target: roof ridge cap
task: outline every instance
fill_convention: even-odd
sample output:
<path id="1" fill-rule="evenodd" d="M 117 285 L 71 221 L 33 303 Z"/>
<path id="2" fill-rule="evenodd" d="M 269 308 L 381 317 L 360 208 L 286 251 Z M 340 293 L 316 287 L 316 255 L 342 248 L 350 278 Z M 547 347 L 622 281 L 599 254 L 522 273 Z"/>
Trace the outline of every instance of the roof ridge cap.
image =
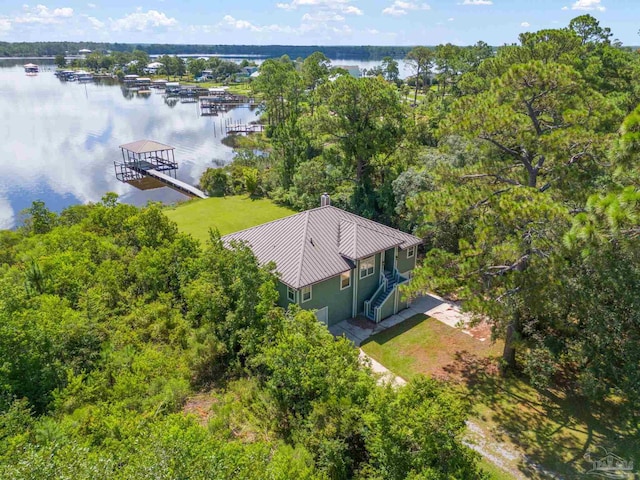
<path id="1" fill-rule="evenodd" d="M 357 259 L 358 255 L 358 229 L 359 225 L 355 222 L 351 222 L 354 226 L 354 251 L 353 253 L 355 258 Z"/>
<path id="2" fill-rule="evenodd" d="M 407 235 L 412 236 L 419 239 L 420 238 L 411 233 L 405 232 L 397 228 L 392 227 L 370 219 L 366 218 L 345 210 L 340 210 L 350 217 L 355 217 L 356 219 L 364 221 L 365 225 L 361 225 L 353 220 L 352 219 L 346 220 L 364 227 L 370 230 L 374 230 L 374 228 L 367 225 L 373 224 L 377 228 L 391 231 L 396 234 Z M 388 236 L 393 236 L 394 238 L 398 238 L 390 232 L 389 233 L 378 231 L 378 233 L 384 234 Z"/>
<path id="3" fill-rule="evenodd" d="M 379 230 L 375 228 L 371 227 L 367 225 L 358 225 L 358 226 L 382 235 L 393 238 L 402 242 L 405 240 L 401 238 L 400 237 L 395 235 L 396 230 L 391 228 L 392 227 L 387 227 L 393 231 L 393 235 L 392 233 L 388 233 L 385 231 L 381 229 Z M 383 227 L 386 227 L 385 225 L 379 224 Z M 398 231 L 402 234 L 404 232 Z M 404 235 L 408 235 L 410 234 L 406 234 Z"/>
<path id="4" fill-rule="evenodd" d="M 309 211 L 305 211 L 301 212 L 293 213 L 287 216 L 272 220 L 271 221 L 256 225 L 234 232 L 228 234 L 221 237 L 222 238 L 228 237 L 262 227 L 271 224 L 293 218 L 293 217 L 307 213 Z"/>
<path id="5" fill-rule="evenodd" d="M 301 284 L 302 265 L 303 265 L 304 254 L 306 246 L 306 238 L 308 230 L 309 222 L 309 210 L 308 210 L 304 212 L 305 216 L 305 222 L 302 241 L 299 255 L 298 266 L 298 270 L 296 276 L 296 280 L 297 286 Z"/>

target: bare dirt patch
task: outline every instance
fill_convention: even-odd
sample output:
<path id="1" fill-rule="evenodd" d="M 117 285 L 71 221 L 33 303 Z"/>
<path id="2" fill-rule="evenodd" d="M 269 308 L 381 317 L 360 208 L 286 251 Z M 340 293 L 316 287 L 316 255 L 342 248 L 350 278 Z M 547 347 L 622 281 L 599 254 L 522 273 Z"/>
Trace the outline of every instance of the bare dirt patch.
<path id="1" fill-rule="evenodd" d="M 203 393 L 194 396 L 187 399 L 182 409 L 185 414 L 191 414 L 195 415 L 202 426 L 206 426 L 212 415 L 211 407 L 216 402 L 216 398 L 210 393 Z"/>

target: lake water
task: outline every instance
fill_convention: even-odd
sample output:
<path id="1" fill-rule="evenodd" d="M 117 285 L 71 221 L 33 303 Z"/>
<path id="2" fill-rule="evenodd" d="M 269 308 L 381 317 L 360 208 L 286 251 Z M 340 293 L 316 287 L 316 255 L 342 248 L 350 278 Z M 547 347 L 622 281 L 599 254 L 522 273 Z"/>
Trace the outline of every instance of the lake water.
<path id="1" fill-rule="evenodd" d="M 106 192 L 113 191 L 121 195 L 121 201 L 138 205 L 151 201 L 170 203 L 187 199 L 182 195 L 168 188 L 140 191 L 115 179 L 113 162 L 121 158 L 119 145 L 141 139 L 150 139 L 174 146 L 179 168 L 176 177 L 195 186 L 204 169 L 233 159 L 233 150 L 221 144 L 223 125 L 225 121 L 248 123 L 256 119 L 256 113 L 246 108 L 239 108 L 215 117 L 200 116 L 198 103 L 167 102 L 159 90 L 145 96 L 129 93 L 117 84 L 62 82 L 53 75 L 54 67 L 50 60 L 37 60 L 38 64 L 46 69 L 35 76 L 26 76 L 22 67 L 26 59 L 0 60 L 0 113 L 2 117 L 0 131 L 0 229 L 12 228 L 21 222 L 19 213 L 30 206 L 34 200 L 43 200 L 51 210 L 58 211 L 73 204 L 99 201 Z M 356 64 L 368 70 L 380 62 L 337 61 L 333 65 Z M 402 76 L 406 76 L 406 69 L 401 63 Z"/>
<path id="2" fill-rule="evenodd" d="M 62 82 L 50 70 L 31 77 L 24 75 L 23 60 L 0 61 L 0 112 L 3 118 L 0 133 L 0 228 L 10 228 L 16 225 L 20 211 L 30 206 L 32 201 L 38 199 L 45 201 L 52 210 L 58 211 L 72 204 L 98 201 L 108 191 L 116 191 L 124 202 L 140 205 L 150 201 L 175 202 L 187 198 L 167 188 L 148 191 L 140 191 L 115 179 L 113 161 L 121 158 L 119 145 L 140 139 L 151 139 L 174 146 L 179 168 L 176 176 L 185 182 L 196 184 L 202 172 L 217 162 L 229 162 L 233 156 L 232 149 L 221 144 L 222 121 L 246 123 L 256 119 L 256 113 L 246 108 L 239 108 L 215 117 L 200 117 L 198 103 L 166 103 L 164 96 L 158 90 L 146 96 L 129 93 L 117 84 Z M 41 67 L 47 64 L 39 60 Z"/>

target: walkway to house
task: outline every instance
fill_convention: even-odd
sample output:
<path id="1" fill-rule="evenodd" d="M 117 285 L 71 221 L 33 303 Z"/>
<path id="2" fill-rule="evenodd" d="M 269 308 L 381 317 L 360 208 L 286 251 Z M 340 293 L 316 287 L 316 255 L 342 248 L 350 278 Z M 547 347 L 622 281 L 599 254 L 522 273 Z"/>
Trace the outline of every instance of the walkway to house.
<path id="1" fill-rule="evenodd" d="M 369 320 L 364 318 L 348 319 L 328 328 L 334 336 L 345 336 L 358 347 L 369 337 L 394 326 L 418 314 L 424 314 L 440 321 L 452 327 L 458 327 L 468 325 L 470 317 L 460 311 L 459 307 L 433 294 L 430 294 L 417 298 L 411 303 L 410 307 L 376 324 Z M 462 332 L 472 335 L 471 331 L 463 328 Z M 485 340 L 474 333 L 473 337 Z"/>
<path id="2" fill-rule="evenodd" d="M 486 325 L 478 327 L 464 328 L 470 321 L 469 315 L 462 313 L 458 306 L 435 295 L 429 294 L 414 300 L 410 307 L 376 324 L 365 318 L 349 319 L 333 326 L 328 329 L 336 336 L 344 335 L 358 347 L 369 337 L 394 326 L 418 314 L 423 314 L 438 320 L 451 327 L 458 328 L 462 327 L 461 331 L 481 341 L 487 340 L 490 332 Z M 545 478 L 560 480 L 562 478 L 553 472 L 547 470 L 541 465 L 532 462 L 521 452 L 514 450 L 512 446 L 496 438 L 471 419 L 466 421 L 468 429 L 463 443 L 480 454 L 490 463 L 505 471 L 515 480 L 525 480 L 525 476 L 514 465 L 522 463 L 541 474 Z M 369 364 L 372 371 L 378 375 L 378 383 L 383 384 L 390 384 L 397 388 L 407 383 L 405 379 L 396 375 L 359 348 L 359 355 L 363 362 Z"/>

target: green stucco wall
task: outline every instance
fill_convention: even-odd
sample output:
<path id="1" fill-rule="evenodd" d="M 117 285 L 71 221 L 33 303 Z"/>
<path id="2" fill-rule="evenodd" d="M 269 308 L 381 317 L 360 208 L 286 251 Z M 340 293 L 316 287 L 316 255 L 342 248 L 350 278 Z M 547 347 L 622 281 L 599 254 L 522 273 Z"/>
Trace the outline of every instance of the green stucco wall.
<path id="1" fill-rule="evenodd" d="M 396 293 L 394 292 L 388 296 L 385 301 L 381 306 L 381 320 L 386 318 L 394 314 L 395 301 L 395 297 Z"/>
<path id="2" fill-rule="evenodd" d="M 310 310 L 318 310 L 328 306 L 328 312 L 329 326 L 351 317 L 352 310 L 353 280 L 353 271 L 352 274 L 352 286 L 340 291 L 340 275 L 322 282 L 312 285 L 312 299 L 306 302 L 298 304 L 303 308 Z M 291 303 L 287 299 L 287 286 L 278 281 L 279 300 L 278 304 L 285 308 Z M 301 300 L 301 293 L 297 292 L 299 303 Z"/>
<path id="3" fill-rule="evenodd" d="M 325 281 L 312 285 L 312 300 L 300 304 L 302 308 L 311 310 L 320 309 L 326 306 L 328 307 L 328 316 L 329 326 L 346 319 L 351 318 L 353 278 L 351 287 L 340 291 L 340 276 L 336 276 Z"/>
<path id="4" fill-rule="evenodd" d="M 357 285 L 357 313 L 362 313 L 364 310 L 364 302 L 370 299 L 379 286 L 380 265 L 381 259 L 381 254 L 375 254 L 375 271 L 372 275 L 364 279 L 358 278 Z M 359 268 L 360 262 L 358 261 L 355 275 L 359 275 Z"/>
<path id="5" fill-rule="evenodd" d="M 415 269 L 415 263 L 417 252 L 417 246 L 416 248 L 416 252 L 412 258 L 407 259 L 407 250 L 398 250 L 397 268 L 398 272 L 402 273 Z"/>
<path id="6" fill-rule="evenodd" d="M 287 295 L 287 286 L 284 284 L 278 281 L 277 284 L 277 288 L 279 295 L 278 305 L 284 308 L 287 308 L 290 303 L 293 303 L 288 300 Z"/>

